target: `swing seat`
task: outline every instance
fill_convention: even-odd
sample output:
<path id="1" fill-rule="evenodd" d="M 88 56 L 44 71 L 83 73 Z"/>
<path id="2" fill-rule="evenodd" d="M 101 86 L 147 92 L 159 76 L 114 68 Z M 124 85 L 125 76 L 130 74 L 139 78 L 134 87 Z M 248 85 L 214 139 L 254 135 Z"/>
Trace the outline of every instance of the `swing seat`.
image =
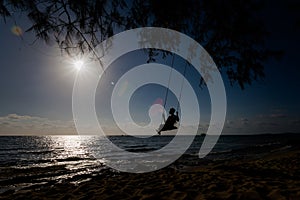
<path id="1" fill-rule="evenodd" d="M 173 125 L 174 126 L 165 126 L 165 124 L 160 124 L 159 128 L 155 130 L 159 133 L 163 131 L 168 131 L 178 129 L 178 127 Z"/>

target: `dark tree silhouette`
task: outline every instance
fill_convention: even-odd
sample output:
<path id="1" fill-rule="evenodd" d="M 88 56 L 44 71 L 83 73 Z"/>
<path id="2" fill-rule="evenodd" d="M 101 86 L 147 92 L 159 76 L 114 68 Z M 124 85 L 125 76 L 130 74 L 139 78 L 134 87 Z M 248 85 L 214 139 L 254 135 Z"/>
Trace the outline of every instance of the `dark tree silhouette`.
<path id="1" fill-rule="evenodd" d="M 246 3 L 241 0 L 234 1 L 214 0 L 190 0 L 180 1 L 166 0 L 162 1 L 156 0 L 133 0 L 129 1 L 123 0 L 0 0 L 0 15 L 5 19 L 8 17 L 13 17 L 15 13 L 23 13 L 32 21 L 32 26 L 27 30 L 35 33 L 37 39 L 41 39 L 47 42 L 55 40 L 63 52 L 70 54 L 76 54 L 79 52 L 93 52 L 93 48 L 103 41 L 116 33 L 136 27 L 152 26 L 170 28 L 185 33 L 201 44 L 209 53 L 212 56 L 220 71 L 227 74 L 230 81 L 233 85 L 236 81 L 243 90 L 245 84 L 251 84 L 253 80 L 257 80 L 264 77 L 264 69 L 263 64 L 265 60 L 271 57 L 279 56 L 279 52 L 269 50 L 264 48 L 264 41 L 268 35 L 260 18 L 259 12 L 263 5 L 260 1 L 251 0 Z M 156 56 L 161 55 L 155 52 L 155 49 L 149 49 L 149 61 L 154 61 Z"/>

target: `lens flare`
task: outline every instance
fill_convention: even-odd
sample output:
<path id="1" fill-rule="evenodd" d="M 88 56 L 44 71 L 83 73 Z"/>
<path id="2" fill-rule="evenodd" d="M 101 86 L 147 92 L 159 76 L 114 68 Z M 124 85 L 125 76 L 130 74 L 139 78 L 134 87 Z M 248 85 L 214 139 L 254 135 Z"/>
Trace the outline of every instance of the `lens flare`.
<path id="1" fill-rule="evenodd" d="M 163 106 L 163 102 L 164 102 L 162 98 L 157 98 L 153 103 L 153 105 L 158 104 L 162 106 L 158 106 L 154 108 L 153 109 L 153 114 L 162 114 L 164 111 Z"/>
<path id="2" fill-rule="evenodd" d="M 125 93 L 128 87 L 128 82 L 126 79 L 124 83 L 122 83 L 121 88 L 118 92 L 118 95 L 121 96 Z"/>
<path id="3" fill-rule="evenodd" d="M 164 102 L 162 98 L 157 98 L 154 102 L 153 104 L 158 104 L 163 105 L 163 101 Z"/>
<path id="4" fill-rule="evenodd" d="M 16 25 L 12 27 L 11 30 L 12 33 L 17 36 L 21 36 L 23 33 L 22 28 Z"/>

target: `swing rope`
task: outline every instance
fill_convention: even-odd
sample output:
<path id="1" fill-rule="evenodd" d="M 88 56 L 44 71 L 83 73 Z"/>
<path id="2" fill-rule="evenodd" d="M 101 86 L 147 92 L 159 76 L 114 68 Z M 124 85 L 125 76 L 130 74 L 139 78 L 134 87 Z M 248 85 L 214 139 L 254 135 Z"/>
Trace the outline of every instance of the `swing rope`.
<path id="1" fill-rule="evenodd" d="M 174 61 L 174 57 L 175 57 L 173 53 L 173 55 L 171 65 L 171 69 L 170 71 L 168 83 L 168 87 L 166 88 L 166 92 L 164 100 L 164 104 L 163 107 L 165 111 L 166 104 L 168 97 L 170 83 L 173 70 Z M 165 120 L 165 115 L 163 111 L 162 116 L 161 124 L 160 125 L 164 124 L 162 123 L 165 122 L 166 118 Z"/>
<path id="2" fill-rule="evenodd" d="M 179 95 L 179 100 L 178 98 L 177 106 L 176 110 L 178 111 L 179 108 L 182 95 L 182 92 L 185 79 L 186 70 L 188 63 L 187 61 L 185 65 L 185 66 L 182 80 L 181 87 Z"/>
<path id="3" fill-rule="evenodd" d="M 174 59 L 175 57 L 173 53 L 173 56 L 171 64 L 171 70 L 169 75 L 168 86 L 166 89 L 165 99 L 163 108 L 165 109 L 168 97 L 170 82 L 171 82 L 171 78 L 174 66 Z M 185 66 L 182 80 L 181 85 L 179 96 L 179 98 L 177 104 L 177 110 L 176 108 L 177 112 L 179 108 L 182 95 L 182 92 L 185 79 L 184 78 L 186 74 L 186 70 L 188 63 L 187 61 L 185 65 Z M 163 115 L 162 120 L 161 125 L 164 120 L 165 122 L 165 116 L 163 111 L 162 117 Z"/>
<path id="4" fill-rule="evenodd" d="M 165 98 L 164 104 L 163 108 L 164 106 L 164 110 L 165 108 L 168 96 L 170 83 L 173 70 L 174 61 L 174 57 L 175 57 L 173 53 L 173 56 L 171 64 L 171 68 L 169 76 L 168 85 L 167 89 L 166 87 L 166 92 L 165 96 L 164 100 Z"/>

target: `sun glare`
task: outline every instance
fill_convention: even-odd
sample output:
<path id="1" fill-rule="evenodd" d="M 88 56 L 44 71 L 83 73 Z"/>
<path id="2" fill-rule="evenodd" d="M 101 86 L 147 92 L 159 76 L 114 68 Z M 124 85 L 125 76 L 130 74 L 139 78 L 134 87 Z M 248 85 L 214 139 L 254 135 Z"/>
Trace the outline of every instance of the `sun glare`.
<path id="1" fill-rule="evenodd" d="M 74 66 L 79 72 L 81 70 L 84 65 L 84 64 L 83 60 L 78 60 L 74 62 Z"/>

